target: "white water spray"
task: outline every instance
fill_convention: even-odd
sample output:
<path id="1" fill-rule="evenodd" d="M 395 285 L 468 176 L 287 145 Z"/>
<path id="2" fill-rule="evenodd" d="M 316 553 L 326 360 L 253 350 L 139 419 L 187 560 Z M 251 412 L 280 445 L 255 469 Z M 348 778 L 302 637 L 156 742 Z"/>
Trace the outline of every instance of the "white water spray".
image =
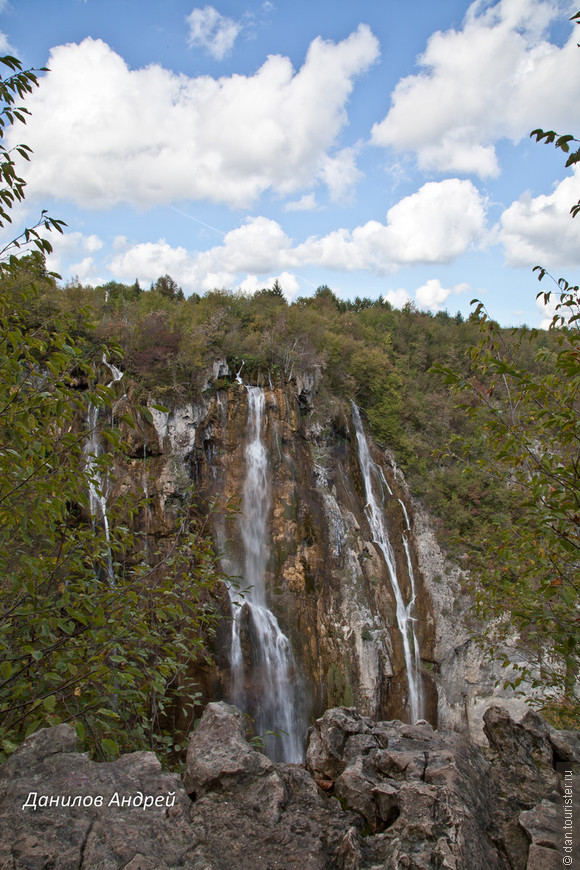
<path id="1" fill-rule="evenodd" d="M 380 549 L 386 564 L 395 601 L 397 623 L 402 639 L 409 694 L 408 698 L 409 712 L 413 723 L 423 716 L 423 691 L 419 645 L 414 627 L 414 619 L 412 615 L 416 598 L 415 583 L 407 537 L 403 534 L 403 543 L 406 555 L 411 591 L 409 601 L 405 603 L 398 579 L 395 556 L 388 535 L 384 519 L 383 500 L 381 483 L 386 482 L 382 471 L 372 459 L 357 406 L 353 402 L 353 419 L 357 438 L 359 463 L 363 476 L 367 503 L 365 510 L 374 542 Z M 405 509 L 405 519 L 409 528 L 408 516 Z M 377 497 L 373 483 L 373 477 L 378 491 Z M 387 483 L 388 492 L 392 493 Z"/>
<path id="2" fill-rule="evenodd" d="M 279 738 L 268 738 L 265 745 L 272 760 L 299 763 L 303 758 L 303 738 L 305 724 L 297 694 L 296 666 L 290 643 L 266 603 L 265 574 L 268 555 L 267 537 L 269 512 L 271 504 L 267 453 L 261 435 L 265 397 L 262 388 L 248 386 L 248 439 L 245 451 L 246 469 L 240 526 L 244 555 L 244 582 L 249 587 L 243 597 L 231 589 L 233 624 L 230 656 L 232 673 L 232 700 L 243 709 L 251 708 L 257 733 L 262 735 L 269 731 L 279 734 Z M 252 655 L 251 682 L 251 700 L 245 686 L 246 670 L 242 647 L 242 622 L 246 620 Z"/>
<path id="3" fill-rule="evenodd" d="M 98 431 L 99 408 L 91 403 L 87 410 L 87 424 L 88 438 L 84 448 L 87 468 L 90 474 L 89 491 L 89 505 L 91 516 L 95 519 L 100 519 L 102 523 L 107 547 L 107 578 L 112 584 L 114 581 L 114 573 L 112 555 L 110 544 L 110 529 L 107 508 L 107 482 L 101 474 L 97 460 L 102 453 L 102 446 Z M 123 373 L 103 356 L 103 362 L 111 372 L 112 380 L 107 384 L 108 388 L 123 377 Z"/>

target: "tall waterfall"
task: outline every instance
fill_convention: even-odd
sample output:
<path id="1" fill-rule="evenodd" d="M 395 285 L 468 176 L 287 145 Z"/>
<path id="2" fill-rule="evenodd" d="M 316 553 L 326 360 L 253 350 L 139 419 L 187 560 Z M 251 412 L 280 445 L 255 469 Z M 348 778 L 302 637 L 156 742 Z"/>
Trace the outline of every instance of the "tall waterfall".
<path id="1" fill-rule="evenodd" d="M 107 550 L 107 578 L 110 582 L 114 582 L 114 573 L 112 556 L 110 544 L 110 530 L 107 509 L 107 482 L 101 474 L 97 460 L 102 453 L 102 445 L 98 430 L 99 410 L 97 406 L 90 403 L 87 410 L 87 417 L 86 422 L 88 437 L 84 447 L 84 452 L 87 468 L 90 473 L 89 492 L 89 507 L 93 520 L 100 520 L 104 531 Z M 111 386 L 123 377 L 123 373 L 103 356 L 103 362 L 112 375 L 112 379 L 107 386 Z"/>
<path id="2" fill-rule="evenodd" d="M 266 750 L 273 761 L 300 762 L 303 758 L 303 739 L 306 727 L 297 690 L 298 686 L 296 667 L 289 639 L 282 632 L 266 601 L 265 574 L 269 551 L 267 539 L 268 521 L 271 504 L 268 459 L 261 432 L 265 400 L 262 388 L 248 386 L 248 435 L 245 453 L 246 471 L 240 520 L 240 529 L 243 547 L 243 578 L 247 589 L 243 596 L 231 589 L 232 611 L 231 665 L 232 671 L 232 701 L 253 716 L 257 735 L 263 735 L 269 731 L 277 733 L 279 737 L 265 737 Z M 246 621 L 251 653 L 251 673 L 243 654 L 242 637 Z"/>
<path id="3" fill-rule="evenodd" d="M 413 613 L 416 597 L 415 583 L 407 537 L 403 534 L 403 544 L 405 549 L 411 592 L 408 602 L 405 603 L 402 590 L 398 580 L 395 556 L 389 538 L 384 519 L 383 500 L 383 482 L 386 483 L 382 471 L 372 459 L 357 406 L 353 402 L 353 419 L 357 438 L 359 463 L 363 475 L 366 498 L 365 510 L 374 542 L 379 548 L 384 558 L 396 604 L 396 620 L 402 639 L 408 686 L 408 705 L 412 723 L 423 716 L 423 687 L 422 682 L 419 645 L 415 631 Z M 408 532 L 409 528 L 408 514 L 403 506 Z"/>

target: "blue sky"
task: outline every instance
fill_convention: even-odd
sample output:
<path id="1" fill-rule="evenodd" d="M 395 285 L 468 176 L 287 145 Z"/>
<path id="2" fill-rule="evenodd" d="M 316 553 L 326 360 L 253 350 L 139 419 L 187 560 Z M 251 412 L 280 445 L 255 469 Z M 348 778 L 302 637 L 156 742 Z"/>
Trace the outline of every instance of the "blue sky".
<path id="1" fill-rule="evenodd" d="M 580 197 L 580 174 L 565 169 L 563 154 L 528 138 L 534 127 L 580 134 L 580 52 L 570 17 L 577 7 L 563 0 L 414 0 L 410 2 L 346 0 L 248 2 L 229 0 L 209 5 L 173 0 L 0 0 L 1 47 L 30 65 L 51 67 L 27 105 L 32 113 L 26 128 L 15 129 L 8 145 L 26 141 L 34 150 L 33 163 L 25 168 L 27 199 L 14 221 L 33 223 L 42 207 L 69 224 L 65 238 L 56 240 L 51 266 L 64 276 L 95 284 L 111 279 L 148 284 L 167 272 L 189 293 L 224 287 L 251 292 L 278 279 L 289 298 L 310 294 L 326 283 L 342 298 L 383 296 L 399 306 L 410 300 L 422 310 L 470 313 L 470 299 L 478 296 L 501 323 L 539 325 L 547 318 L 534 302 L 539 286 L 530 269 L 537 263 L 577 284 L 580 279 L 580 216 L 573 221 L 568 210 Z"/>

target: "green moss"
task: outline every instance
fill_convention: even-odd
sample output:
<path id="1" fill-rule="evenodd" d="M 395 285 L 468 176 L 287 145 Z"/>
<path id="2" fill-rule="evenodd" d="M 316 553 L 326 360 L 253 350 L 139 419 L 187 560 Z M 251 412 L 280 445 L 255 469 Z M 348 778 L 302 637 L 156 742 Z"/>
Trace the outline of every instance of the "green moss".
<path id="1" fill-rule="evenodd" d="M 354 705 L 354 698 L 346 667 L 341 671 L 333 662 L 328 669 L 327 680 L 329 702 L 334 705 L 345 706 L 349 707 Z"/>

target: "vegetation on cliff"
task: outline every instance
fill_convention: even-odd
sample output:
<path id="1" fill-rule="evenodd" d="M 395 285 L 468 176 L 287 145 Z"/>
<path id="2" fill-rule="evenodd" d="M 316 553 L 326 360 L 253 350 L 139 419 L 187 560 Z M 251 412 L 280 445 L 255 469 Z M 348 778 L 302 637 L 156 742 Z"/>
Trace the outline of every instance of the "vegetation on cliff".
<path id="1" fill-rule="evenodd" d="M 79 329 L 87 325 L 77 312 L 90 305 L 95 341 L 119 342 L 125 374 L 143 393 L 169 405 L 195 399 L 207 386 L 207 370 L 214 359 L 227 359 L 232 379 L 242 366 L 246 380 L 287 385 L 316 368 L 321 376 L 314 412 L 324 419 L 333 415 L 337 400 L 355 400 L 365 414 L 374 439 L 392 452 L 415 494 L 435 517 L 441 542 L 469 571 L 481 613 L 488 621 L 508 613 L 493 641 L 488 630 L 484 641 L 497 645 L 518 631 L 524 648 L 534 654 L 530 663 L 535 683 L 549 685 L 573 707 L 577 654 L 575 517 L 578 488 L 574 449 L 577 440 L 578 386 L 574 323 L 564 323 L 549 331 L 500 329 L 479 306 L 468 321 L 442 313 L 432 316 L 407 306 L 399 312 L 382 300 L 341 301 L 325 286 L 310 297 L 287 303 L 279 287 L 265 288 L 252 296 L 221 290 L 184 299 L 174 281 L 173 293 L 164 292 L 168 276 L 148 289 L 114 283 L 94 288 L 72 283 L 62 287 L 47 279 L 44 286 L 44 302 L 79 320 Z M 539 444 L 543 458 L 535 466 L 543 479 L 526 480 L 531 467 L 526 454 Z M 545 538 L 546 520 L 561 496 L 568 500 L 550 526 L 551 544 Z M 568 551 L 568 566 L 554 569 L 554 545 Z M 465 392 L 459 402 L 448 389 L 446 378 Z M 555 467 L 569 463 L 564 478 Z M 227 385 L 227 379 L 211 384 L 210 389 Z M 516 685 L 529 673 L 511 678 Z"/>

